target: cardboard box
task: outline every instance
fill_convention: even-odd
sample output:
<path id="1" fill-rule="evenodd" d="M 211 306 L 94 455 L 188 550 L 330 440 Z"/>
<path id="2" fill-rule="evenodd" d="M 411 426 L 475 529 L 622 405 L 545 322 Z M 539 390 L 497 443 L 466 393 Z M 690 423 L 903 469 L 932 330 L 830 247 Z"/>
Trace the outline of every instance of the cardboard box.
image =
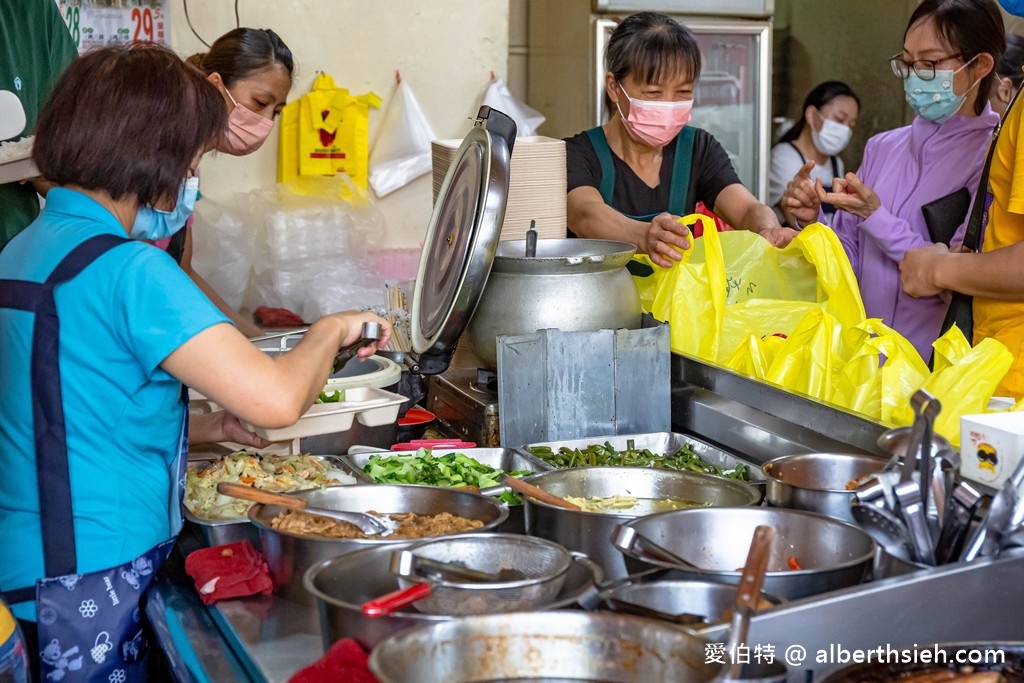
<path id="1" fill-rule="evenodd" d="M 961 416 L 961 475 L 965 478 L 997 488 L 1011 475 L 1024 454 L 1024 412 L 1004 412 L 998 413 Z"/>

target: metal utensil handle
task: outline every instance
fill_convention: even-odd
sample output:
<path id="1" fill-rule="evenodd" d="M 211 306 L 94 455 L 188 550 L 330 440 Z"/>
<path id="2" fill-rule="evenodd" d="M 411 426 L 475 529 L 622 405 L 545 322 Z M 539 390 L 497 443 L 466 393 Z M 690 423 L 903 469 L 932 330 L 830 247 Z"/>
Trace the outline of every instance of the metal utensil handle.
<path id="1" fill-rule="evenodd" d="M 490 583 L 500 582 L 500 578 L 496 574 L 473 569 L 460 564 L 439 561 L 424 557 L 417 556 L 411 549 L 393 551 L 391 565 L 391 573 L 407 579 L 417 580 L 425 574 L 429 574 L 443 580 L 450 580 L 456 579 L 466 581 Z"/>
<path id="2" fill-rule="evenodd" d="M 501 477 L 500 483 L 524 495 L 541 502 L 571 510 L 581 511 L 580 507 L 562 498 L 548 492 L 538 487 L 506 474 Z"/>
<path id="3" fill-rule="evenodd" d="M 776 532 L 775 526 L 759 525 L 754 532 L 748 554 L 737 589 L 730 629 L 730 636 L 725 648 L 730 660 L 723 670 L 726 679 L 740 679 L 742 670 L 742 663 L 736 655 L 739 646 L 745 643 L 748 634 L 750 618 L 757 608 Z"/>
<path id="4" fill-rule="evenodd" d="M 612 544 L 626 555 L 642 561 L 670 564 L 681 567 L 704 571 L 703 569 L 684 559 L 655 542 L 642 535 L 633 527 L 623 523 L 617 527 L 611 538 Z"/>
<path id="5" fill-rule="evenodd" d="M 917 482 L 909 481 L 900 484 L 895 490 L 900 503 L 900 512 L 909 532 L 916 561 L 935 566 L 934 548 L 923 505 L 921 499 L 921 491 Z"/>
<path id="6" fill-rule="evenodd" d="M 334 359 L 333 363 L 335 372 L 340 371 L 348 361 L 357 354 L 358 350 L 372 343 L 379 341 L 381 337 L 381 328 L 379 323 L 373 322 L 364 322 L 362 326 L 360 338 L 354 343 L 339 349 Z"/>
<path id="7" fill-rule="evenodd" d="M 232 497 L 259 503 L 275 505 L 296 510 L 306 510 L 307 502 L 303 499 L 284 494 L 266 491 L 242 485 L 225 482 L 220 482 L 217 486 L 218 493 Z"/>
<path id="8" fill-rule="evenodd" d="M 429 583 L 418 583 L 409 587 L 397 590 L 374 599 L 363 604 L 361 610 L 363 615 L 370 617 L 379 617 L 389 615 L 403 607 L 425 598 L 431 594 L 431 587 Z"/>

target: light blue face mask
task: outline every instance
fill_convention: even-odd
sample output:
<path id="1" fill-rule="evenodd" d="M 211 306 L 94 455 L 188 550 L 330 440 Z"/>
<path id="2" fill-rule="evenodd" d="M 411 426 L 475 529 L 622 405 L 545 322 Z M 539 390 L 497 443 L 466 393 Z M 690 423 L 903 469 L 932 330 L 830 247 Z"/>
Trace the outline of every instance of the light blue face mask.
<path id="1" fill-rule="evenodd" d="M 185 226 L 186 222 L 193 212 L 198 193 L 199 183 L 198 178 L 193 177 L 183 180 L 175 206 L 171 211 L 163 211 L 156 209 L 149 205 L 140 206 L 130 234 L 132 239 L 155 240 L 167 238 L 173 235 Z"/>
<path id="2" fill-rule="evenodd" d="M 966 98 L 966 94 L 956 95 L 953 89 L 954 75 L 967 67 L 977 56 L 956 70 L 936 70 L 933 80 L 922 80 L 913 69 L 904 81 L 905 98 L 915 113 L 937 124 L 941 124 L 951 119 L 961 108 Z M 977 80 L 970 87 L 977 85 Z"/>

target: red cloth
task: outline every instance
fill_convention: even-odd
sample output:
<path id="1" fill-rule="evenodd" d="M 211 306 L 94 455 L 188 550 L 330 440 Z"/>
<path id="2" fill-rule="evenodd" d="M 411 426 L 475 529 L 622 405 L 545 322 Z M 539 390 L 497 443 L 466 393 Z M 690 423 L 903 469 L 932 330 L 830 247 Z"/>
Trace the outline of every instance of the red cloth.
<path id="1" fill-rule="evenodd" d="M 205 604 L 212 604 L 218 600 L 262 594 L 271 594 L 272 584 L 267 564 L 248 540 L 232 543 L 194 551 L 185 560 L 185 570 L 193 579 L 200 596 Z"/>
<path id="2" fill-rule="evenodd" d="M 333 644 L 324 656 L 311 665 L 300 670 L 290 679 L 288 683 L 321 683 L 329 681 L 343 681 L 347 683 L 380 683 L 368 668 L 368 656 L 362 649 L 357 642 L 351 639 L 341 639 Z"/>
<path id="3" fill-rule="evenodd" d="M 254 311 L 253 315 L 256 323 L 262 327 L 272 328 L 295 327 L 301 326 L 305 324 L 299 315 L 287 309 L 264 306 L 260 306 Z"/>

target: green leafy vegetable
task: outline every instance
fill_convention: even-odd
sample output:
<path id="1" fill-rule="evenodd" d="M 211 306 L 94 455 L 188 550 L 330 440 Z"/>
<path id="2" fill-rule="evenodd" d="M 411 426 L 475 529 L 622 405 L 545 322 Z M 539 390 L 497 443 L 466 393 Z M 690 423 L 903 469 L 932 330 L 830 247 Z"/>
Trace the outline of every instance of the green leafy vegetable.
<path id="1" fill-rule="evenodd" d="M 333 403 L 341 402 L 345 400 L 345 390 L 330 391 L 325 391 L 321 392 L 315 402 L 316 404 Z"/>
<path id="2" fill-rule="evenodd" d="M 371 455 L 363 469 L 375 482 L 393 484 L 420 484 L 451 488 L 477 487 L 481 489 L 499 485 L 504 470 L 493 468 L 461 453 L 450 453 L 434 456 L 429 449 L 422 448 L 412 455 L 395 455 L 391 456 Z M 505 492 L 497 497 L 508 504 L 520 504 L 522 500 L 513 492 Z M 525 470 L 507 472 L 510 476 L 521 477 L 534 473 Z"/>
<path id="3" fill-rule="evenodd" d="M 583 449 L 572 449 L 564 446 L 555 451 L 548 447 L 533 447 L 529 449 L 532 454 L 557 468 L 564 468 L 594 466 L 620 466 L 651 467 L 684 471 L 701 472 L 723 477 L 745 481 L 749 481 L 749 467 L 741 462 L 728 469 L 709 464 L 695 452 L 691 444 L 686 444 L 673 453 L 655 453 L 647 449 L 636 449 L 633 439 L 629 439 L 625 450 L 618 451 L 608 442 L 590 445 Z"/>

